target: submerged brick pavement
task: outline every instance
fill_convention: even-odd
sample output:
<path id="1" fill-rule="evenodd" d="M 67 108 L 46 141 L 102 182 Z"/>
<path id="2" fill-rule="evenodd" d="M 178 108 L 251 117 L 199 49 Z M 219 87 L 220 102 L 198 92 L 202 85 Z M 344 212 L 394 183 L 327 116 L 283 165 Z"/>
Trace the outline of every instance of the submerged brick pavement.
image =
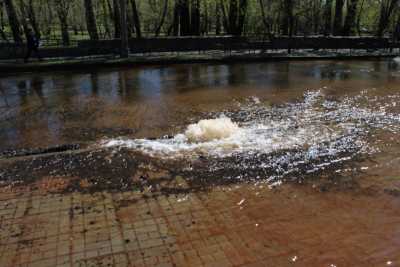
<path id="1" fill-rule="evenodd" d="M 37 191 L 31 189 L 5 190 L 0 194 L 0 266 L 215 266 L 219 267 L 228 266 L 400 266 L 400 218 L 400 197 L 384 194 L 358 194 L 350 192 L 331 192 L 321 193 L 304 186 L 285 185 L 273 190 L 261 186 L 237 185 L 228 187 L 218 187 L 211 191 L 169 196 L 147 197 L 139 192 L 109 193 L 105 192 L 92 194 L 76 193 L 61 194 Z"/>

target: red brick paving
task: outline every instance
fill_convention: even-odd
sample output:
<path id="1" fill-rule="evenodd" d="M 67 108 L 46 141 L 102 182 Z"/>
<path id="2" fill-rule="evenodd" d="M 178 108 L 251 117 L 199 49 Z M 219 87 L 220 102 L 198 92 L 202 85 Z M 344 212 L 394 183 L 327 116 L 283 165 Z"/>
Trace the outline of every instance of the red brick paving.
<path id="1" fill-rule="evenodd" d="M 216 188 L 210 192 L 144 199 L 140 192 L 84 194 L 80 193 L 62 194 L 52 193 L 44 194 L 42 190 L 3 190 L 0 196 L 0 266 L 174 266 L 243 266 L 247 267 L 272 266 L 400 266 L 400 198 L 385 194 L 365 194 L 350 192 L 318 192 L 305 186 L 286 185 L 274 190 L 247 185 Z"/>

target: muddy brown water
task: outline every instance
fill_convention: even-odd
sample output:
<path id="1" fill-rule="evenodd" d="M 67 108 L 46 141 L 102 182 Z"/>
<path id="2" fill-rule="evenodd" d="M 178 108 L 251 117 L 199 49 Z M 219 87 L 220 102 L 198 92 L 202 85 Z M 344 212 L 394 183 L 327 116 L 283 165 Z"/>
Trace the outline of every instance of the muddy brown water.
<path id="1" fill-rule="evenodd" d="M 240 265 L 256 250 L 269 256 L 270 251 L 257 245 L 271 238 L 282 251 L 272 257 L 265 256 L 265 262 L 255 255 L 249 263 L 257 263 L 261 266 L 345 266 L 400 266 L 399 242 L 400 164 L 400 66 L 391 60 L 372 61 L 308 61 L 219 65 L 198 64 L 79 72 L 62 72 L 18 75 L 0 78 L 0 151 L 41 148 L 80 143 L 97 148 L 99 141 L 122 137 L 129 140 L 141 138 L 156 139 L 155 143 L 139 143 L 142 147 L 166 144 L 173 150 L 179 143 L 158 138 L 166 135 L 172 136 L 183 132 L 187 125 L 205 118 L 214 118 L 223 113 L 243 125 L 261 118 L 272 121 L 289 120 L 288 128 L 284 125 L 274 140 L 281 140 L 279 134 L 295 134 L 308 125 L 315 128 L 317 136 L 319 125 L 333 132 L 340 126 L 352 125 L 345 134 L 338 130 L 339 138 L 325 141 L 327 147 L 339 152 L 331 154 L 311 150 L 307 144 L 255 156 L 251 153 L 234 155 L 224 157 L 201 155 L 189 164 L 190 168 L 179 171 L 180 159 L 164 164 L 160 155 L 154 163 L 149 155 L 137 155 L 138 151 L 129 147 L 105 149 L 24 159 L 0 164 L 0 180 L 7 185 L 22 178 L 22 191 L 36 191 L 37 183 L 50 192 L 66 193 L 66 189 L 87 193 L 103 191 L 113 192 L 139 190 L 151 195 L 158 193 L 148 188 L 158 188 L 167 195 L 196 194 L 215 214 L 230 213 L 230 228 L 218 228 L 218 232 L 227 237 L 241 256 L 236 265 Z M 276 176 L 293 169 L 294 158 L 298 163 L 312 152 L 320 159 L 297 165 L 299 170 L 292 175 L 303 178 L 271 190 L 258 176 L 263 175 Z M 337 162 L 349 156 L 358 155 L 347 164 L 332 164 L 314 173 L 313 168 L 329 162 Z M 251 237 L 245 248 L 234 240 L 235 232 Z M 203 183 L 217 188 L 208 192 L 190 190 L 191 186 L 202 187 Z M 263 227 L 254 229 L 243 223 L 247 221 L 260 223 Z M 7 188 L 0 192 L 1 199 L 8 199 L 9 193 Z M 263 131 L 248 131 L 256 137 L 262 137 Z M 237 204 L 245 200 L 244 210 Z M 368 145 L 368 152 L 362 152 L 364 145 Z M 261 165 L 270 161 L 276 165 Z M 244 139 L 243 146 L 250 142 Z M 227 209 L 226 203 L 234 207 Z"/>
<path id="2" fill-rule="evenodd" d="M 363 90 L 375 88 L 370 94 L 379 95 L 398 93 L 400 74 L 398 65 L 389 61 L 350 61 L 284 62 L 256 64 L 208 65 L 180 65 L 165 67 L 155 67 L 100 71 L 47 73 L 18 75 L 0 78 L 0 149 L 38 147 L 97 140 L 102 137 L 124 136 L 145 137 L 157 137 L 178 132 L 182 127 L 201 118 L 204 112 L 223 110 L 249 97 L 257 97 L 271 105 L 285 103 L 301 99 L 305 91 L 328 87 L 323 91 L 329 96 L 340 97 L 346 95 L 356 95 Z"/>
<path id="3" fill-rule="evenodd" d="M 241 104 L 256 101 L 267 107 L 280 106 L 303 101 L 306 92 L 321 91 L 325 99 L 340 103 L 349 98 L 365 97 L 356 103 L 371 110 L 378 111 L 383 108 L 394 116 L 398 116 L 400 103 L 396 105 L 400 90 L 400 66 L 394 60 L 385 60 L 371 61 L 302 61 L 220 65 L 212 65 L 204 64 L 104 70 L 81 72 L 62 72 L 18 75 L 0 78 L 0 151 L 51 147 L 65 144 L 86 143 L 91 144 L 103 139 L 116 137 L 143 138 L 157 138 L 167 135 L 171 136 L 183 131 L 188 124 L 213 116 L 227 110 L 235 112 Z M 368 134 L 368 142 L 380 150 L 362 169 L 375 176 L 385 171 L 385 177 L 396 180 L 399 175 L 399 130 L 391 121 L 383 125 L 378 125 L 379 117 L 369 125 L 375 127 L 374 131 Z M 393 128 L 379 130 L 379 126 Z"/>

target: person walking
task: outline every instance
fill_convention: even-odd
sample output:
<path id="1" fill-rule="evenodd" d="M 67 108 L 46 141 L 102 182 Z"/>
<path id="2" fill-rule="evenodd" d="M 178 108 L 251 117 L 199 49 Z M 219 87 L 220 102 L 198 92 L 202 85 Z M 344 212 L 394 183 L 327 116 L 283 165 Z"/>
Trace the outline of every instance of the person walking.
<path id="1" fill-rule="evenodd" d="M 32 30 L 32 29 L 28 28 L 26 36 L 27 40 L 27 51 L 24 60 L 25 64 L 26 62 L 27 64 L 28 60 L 32 54 L 32 52 L 35 52 L 36 55 L 39 60 L 41 61 L 42 59 L 39 52 L 39 40 L 35 35 Z"/>

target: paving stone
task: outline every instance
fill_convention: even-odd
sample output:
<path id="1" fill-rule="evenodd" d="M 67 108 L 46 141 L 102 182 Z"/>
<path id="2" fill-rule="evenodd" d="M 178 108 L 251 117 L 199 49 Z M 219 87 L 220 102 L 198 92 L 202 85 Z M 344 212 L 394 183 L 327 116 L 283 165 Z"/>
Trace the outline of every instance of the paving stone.
<path id="1" fill-rule="evenodd" d="M 251 197 L 252 193 L 247 186 L 237 188 L 235 192 L 219 190 L 203 193 L 191 193 L 186 202 L 178 202 L 176 198 L 163 196 L 146 201 L 140 199 L 137 193 L 106 193 L 94 195 L 79 193 L 60 195 L 42 194 L 14 195 L 8 200 L 0 200 L 0 266 L 97 266 L 103 262 L 118 266 L 243 266 L 249 267 L 264 266 L 326 266 L 321 264 L 338 264 L 337 266 L 351 266 L 351 262 L 363 266 L 387 264 L 398 264 L 400 257 L 398 249 L 400 237 L 398 203 L 387 200 L 364 208 L 361 204 L 362 199 L 349 195 L 336 196 L 332 195 L 319 196 L 295 190 L 302 202 L 287 200 L 293 191 L 274 193 L 266 188 L 262 197 Z M 245 198 L 247 206 L 241 210 L 236 203 Z M 394 216 L 378 216 L 382 210 Z M 121 200 L 128 204 L 122 208 L 118 207 Z M 283 212 L 283 208 L 294 212 Z M 135 197 L 139 200 L 130 203 Z"/>

